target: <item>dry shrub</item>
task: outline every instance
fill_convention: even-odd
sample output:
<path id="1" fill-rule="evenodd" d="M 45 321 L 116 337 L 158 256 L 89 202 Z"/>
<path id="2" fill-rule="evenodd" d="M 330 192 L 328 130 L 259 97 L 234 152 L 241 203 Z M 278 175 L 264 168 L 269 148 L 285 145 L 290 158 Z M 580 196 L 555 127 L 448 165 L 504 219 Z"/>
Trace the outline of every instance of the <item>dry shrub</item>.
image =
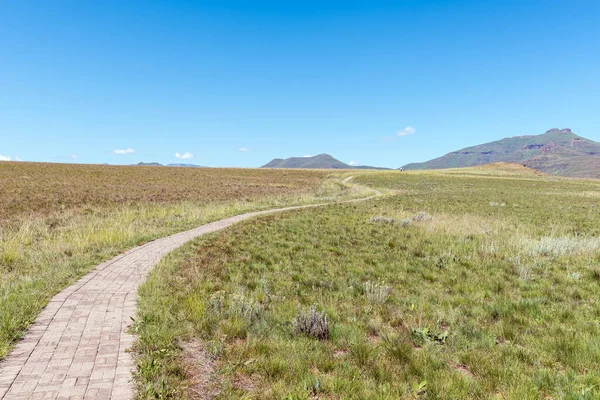
<path id="1" fill-rule="evenodd" d="M 324 312 L 318 312 L 315 306 L 311 306 L 309 310 L 298 310 L 295 318 L 293 321 L 293 329 L 295 334 L 302 334 L 320 340 L 326 340 L 329 338 L 330 334 L 329 324 L 327 316 Z"/>
<path id="2" fill-rule="evenodd" d="M 425 212 L 421 211 L 413 217 L 413 221 L 418 222 L 423 222 L 430 221 L 432 218 L 432 216 Z"/>
<path id="3" fill-rule="evenodd" d="M 369 301 L 373 304 L 382 304 L 386 301 L 389 296 L 390 291 L 390 287 L 386 285 L 384 281 L 379 281 L 375 283 L 373 282 L 369 281 L 365 283 L 365 293 Z"/>

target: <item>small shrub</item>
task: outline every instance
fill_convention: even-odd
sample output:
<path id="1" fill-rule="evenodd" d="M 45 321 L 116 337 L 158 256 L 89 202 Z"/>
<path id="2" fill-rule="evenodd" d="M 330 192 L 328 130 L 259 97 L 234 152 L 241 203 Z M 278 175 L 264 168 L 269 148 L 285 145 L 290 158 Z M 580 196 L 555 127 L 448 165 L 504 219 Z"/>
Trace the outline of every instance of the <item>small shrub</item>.
<path id="1" fill-rule="evenodd" d="M 241 294 L 233 294 L 229 300 L 228 308 L 229 316 L 231 316 L 246 320 L 248 323 L 255 321 L 260 315 L 262 308 L 252 299 L 247 298 Z"/>
<path id="2" fill-rule="evenodd" d="M 400 221 L 400 225 L 403 227 L 407 227 L 410 226 L 410 225 L 412 221 L 410 219 L 406 218 Z"/>
<path id="3" fill-rule="evenodd" d="M 226 308 L 226 302 L 225 293 L 222 291 L 218 291 L 210 295 L 208 303 L 209 305 L 209 309 L 211 313 L 217 316 L 221 316 L 225 314 Z"/>
<path id="4" fill-rule="evenodd" d="M 457 261 L 457 257 L 452 253 L 450 252 L 446 252 L 446 253 L 439 255 L 435 260 L 435 265 L 438 269 L 442 270 L 445 269 Z"/>
<path id="5" fill-rule="evenodd" d="M 315 306 L 311 306 L 309 310 L 298 310 L 295 318 L 293 321 L 293 329 L 295 334 L 302 334 L 321 340 L 326 340 L 329 338 L 330 334 L 329 324 L 327 316 L 324 312 L 318 312 Z"/>
<path id="6" fill-rule="evenodd" d="M 422 344 L 427 342 L 431 342 L 441 344 L 445 344 L 446 340 L 449 335 L 448 329 L 441 333 L 437 333 L 431 332 L 427 327 L 419 329 L 413 329 L 412 332 L 413 336 L 416 340 Z"/>
<path id="7" fill-rule="evenodd" d="M 396 222 L 394 218 L 382 216 L 373 216 L 375 217 L 371 217 L 368 221 L 369 223 L 388 224 L 393 224 Z"/>
<path id="8" fill-rule="evenodd" d="M 224 291 L 219 291 L 212 294 L 208 299 L 209 309 L 213 315 L 219 318 L 226 318 L 230 317 L 244 320 L 249 323 L 251 323 L 258 319 L 262 311 L 262 307 L 252 299 L 247 297 L 242 294 L 231 294 L 228 299 Z"/>
<path id="9" fill-rule="evenodd" d="M 430 221 L 432 218 L 432 216 L 425 212 L 421 211 L 413 217 L 413 221 L 418 222 L 423 222 Z"/>
<path id="10" fill-rule="evenodd" d="M 385 285 L 385 282 L 379 281 L 376 283 L 369 281 L 365 283 L 365 293 L 369 301 L 373 304 L 381 304 L 385 302 L 389 296 L 390 290 L 389 286 Z"/>
<path id="11" fill-rule="evenodd" d="M 531 278 L 531 270 L 528 268 L 524 266 L 521 266 L 519 272 L 519 279 L 525 281 L 530 280 Z"/>
<path id="12" fill-rule="evenodd" d="M 570 278 L 574 280 L 579 280 L 581 278 L 581 274 L 578 272 L 573 272 L 569 274 Z"/>

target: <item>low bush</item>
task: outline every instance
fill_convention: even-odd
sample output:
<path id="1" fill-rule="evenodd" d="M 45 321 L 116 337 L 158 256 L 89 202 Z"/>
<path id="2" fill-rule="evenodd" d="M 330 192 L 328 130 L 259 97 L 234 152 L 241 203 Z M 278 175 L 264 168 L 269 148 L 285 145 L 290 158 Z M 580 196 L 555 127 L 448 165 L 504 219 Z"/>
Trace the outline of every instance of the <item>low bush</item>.
<path id="1" fill-rule="evenodd" d="M 330 329 L 327 315 L 323 312 L 317 311 L 316 306 L 311 306 L 309 310 L 298 310 L 295 318 L 293 321 L 293 329 L 295 334 L 302 334 L 320 340 L 325 340 L 329 339 L 330 333 Z"/>

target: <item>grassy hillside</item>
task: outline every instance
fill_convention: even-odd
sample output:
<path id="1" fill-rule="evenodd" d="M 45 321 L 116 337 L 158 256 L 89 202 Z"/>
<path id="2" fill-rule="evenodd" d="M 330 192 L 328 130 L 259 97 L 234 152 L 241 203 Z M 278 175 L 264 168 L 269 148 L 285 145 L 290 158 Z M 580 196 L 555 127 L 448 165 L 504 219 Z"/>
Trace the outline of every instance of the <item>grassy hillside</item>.
<path id="1" fill-rule="evenodd" d="M 422 163 L 407 164 L 404 168 L 408 170 L 415 169 L 441 169 L 473 166 L 497 162 L 518 163 L 553 175 L 592 178 L 600 178 L 600 143 L 583 138 L 566 129 L 561 130 L 553 129 L 541 135 L 512 137 L 452 152 L 438 158 Z"/>
<path id="2" fill-rule="evenodd" d="M 600 305 L 596 299 L 600 285 L 600 183 L 541 176 L 530 170 L 503 165 L 497 174 L 489 167 L 444 172 L 364 173 L 354 181 L 389 191 L 386 197 L 365 202 L 273 215 L 239 225 L 208 238 L 200 239 L 169 256 L 158 266 L 140 291 L 140 311 L 135 329 L 138 335 L 140 398 L 313 399 L 541 399 L 545 398 L 590 399 L 600 398 Z"/>
<path id="3" fill-rule="evenodd" d="M 48 164 L 1 162 L 0 167 L 0 359 L 4 358 L 14 342 L 21 337 L 42 308 L 52 296 L 96 265 L 138 244 L 221 218 L 247 211 L 286 205 L 330 201 L 334 198 L 352 196 L 340 182 L 342 177 L 332 177 L 328 172 L 231 169 L 204 169 Z"/>

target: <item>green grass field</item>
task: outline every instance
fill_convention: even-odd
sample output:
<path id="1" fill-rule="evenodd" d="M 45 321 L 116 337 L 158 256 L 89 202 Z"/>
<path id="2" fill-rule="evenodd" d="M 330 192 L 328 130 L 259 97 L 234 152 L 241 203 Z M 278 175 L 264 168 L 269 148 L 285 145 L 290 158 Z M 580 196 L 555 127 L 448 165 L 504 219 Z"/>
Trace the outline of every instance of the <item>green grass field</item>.
<path id="1" fill-rule="evenodd" d="M 139 313 L 133 328 L 137 335 L 139 398 L 340 399 L 587 399 L 600 398 L 600 182 L 543 177 L 520 169 L 502 168 L 498 170 L 479 168 L 441 172 L 371 172 L 357 175 L 353 182 L 386 190 L 386 196 L 364 202 L 331 206 L 262 217 L 192 242 L 163 259 L 139 291 Z"/>
<path id="2" fill-rule="evenodd" d="M 360 191 L 350 190 L 340 183 L 344 176 L 330 171 L 307 171 L 271 170 L 162 168 L 1 162 L 0 167 L 0 360 L 6 356 L 13 345 L 24 333 L 52 296 L 73 282 L 96 265 L 132 247 L 154 239 L 198 226 L 204 223 L 249 211 L 290 205 L 332 201 L 364 195 Z"/>

